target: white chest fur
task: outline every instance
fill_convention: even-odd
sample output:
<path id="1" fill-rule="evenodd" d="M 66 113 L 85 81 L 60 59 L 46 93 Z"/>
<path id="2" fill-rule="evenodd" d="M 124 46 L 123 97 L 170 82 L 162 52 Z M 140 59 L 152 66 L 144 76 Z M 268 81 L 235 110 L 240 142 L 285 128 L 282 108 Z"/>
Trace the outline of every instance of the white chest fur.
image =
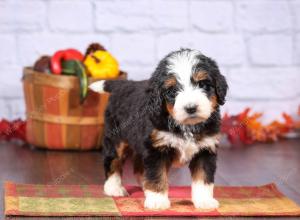
<path id="1" fill-rule="evenodd" d="M 200 140 L 196 140 L 191 136 L 184 137 L 180 137 L 169 132 L 162 131 L 158 131 L 156 134 L 157 142 L 155 146 L 157 147 L 162 146 L 169 146 L 178 150 L 180 154 L 180 158 L 179 159 L 180 163 L 186 163 L 190 161 L 194 155 L 202 149 L 209 149 L 214 152 L 216 151 L 216 145 L 219 143 L 217 135 L 204 137 Z"/>

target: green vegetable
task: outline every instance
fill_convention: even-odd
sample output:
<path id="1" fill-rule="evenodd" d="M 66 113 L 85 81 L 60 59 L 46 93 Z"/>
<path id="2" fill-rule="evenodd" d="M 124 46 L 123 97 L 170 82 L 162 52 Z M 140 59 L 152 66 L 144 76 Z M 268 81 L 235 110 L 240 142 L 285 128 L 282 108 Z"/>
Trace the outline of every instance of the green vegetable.
<path id="1" fill-rule="evenodd" d="M 87 76 L 84 65 L 79 61 L 77 60 L 65 60 L 63 61 L 62 62 L 62 74 L 65 75 L 74 75 L 78 77 L 79 78 L 80 86 L 80 98 L 82 104 L 87 95 L 88 87 L 88 81 Z"/>

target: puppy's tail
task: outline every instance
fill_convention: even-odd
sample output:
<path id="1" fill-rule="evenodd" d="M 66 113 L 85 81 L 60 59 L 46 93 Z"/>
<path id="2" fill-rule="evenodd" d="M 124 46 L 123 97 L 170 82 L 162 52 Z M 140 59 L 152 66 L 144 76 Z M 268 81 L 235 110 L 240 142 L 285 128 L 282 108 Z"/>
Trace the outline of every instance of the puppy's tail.
<path id="1" fill-rule="evenodd" d="M 113 92 L 114 88 L 118 88 L 120 85 L 121 84 L 125 82 L 122 80 L 107 80 L 109 81 L 103 80 L 99 80 L 101 81 L 97 81 L 89 85 L 89 88 L 95 92 L 101 93 L 106 92 Z"/>

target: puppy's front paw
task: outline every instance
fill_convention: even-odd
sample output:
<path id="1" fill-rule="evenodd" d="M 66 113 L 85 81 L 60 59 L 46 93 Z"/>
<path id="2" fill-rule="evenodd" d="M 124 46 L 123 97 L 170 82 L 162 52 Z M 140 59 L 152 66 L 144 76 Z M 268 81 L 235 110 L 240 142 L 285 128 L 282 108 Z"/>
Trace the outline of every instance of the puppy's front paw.
<path id="1" fill-rule="evenodd" d="M 197 208 L 206 209 L 214 209 L 219 207 L 219 202 L 217 200 L 212 197 L 208 198 L 203 198 L 193 199 L 194 206 Z"/>
<path id="2" fill-rule="evenodd" d="M 192 186 L 192 200 L 196 208 L 207 209 L 214 209 L 219 207 L 219 202 L 215 199 L 213 197 L 213 189 L 214 185 L 213 183 L 207 184 L 202 181 L 193 181 Z"/>
<path id="3" fill-rule="evenodd" d="M 160 210 L 164 209 L 168 209 L 170 206 L 170 202 L 166 193 L 160 193 L 148 191 L 145 192 L 146 198 L 144 203 L 144 207 L 150 209 L 160 209 Z"/>

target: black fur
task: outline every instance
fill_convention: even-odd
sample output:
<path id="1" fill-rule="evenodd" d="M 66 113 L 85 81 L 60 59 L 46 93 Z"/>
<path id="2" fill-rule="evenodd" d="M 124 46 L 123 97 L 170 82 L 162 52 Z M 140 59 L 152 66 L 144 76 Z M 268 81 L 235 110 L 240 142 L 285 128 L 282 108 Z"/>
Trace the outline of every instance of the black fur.
<path id="1" fill-rule="evenodd" d="M 106 81 L 104 90 L 112 93 L 105 114 L 105 125 L 103 146 L 104 164 L 106 174 L 109 174 L 112 159 L 117 157 L 116 148 L 120 142 L 127 142 L 130 148 L 134 151 L 136 156 L 140 158 L 144 165 L 145 180 L 153 184 L 159 185 L 162 179 L 161 172 L 162 166 L 170 167 L 175 154 L 175 150 L 167 146 L 162 150 L 153 147 L 151 135 L 154 129 L 158 130 L 171 132 L 183 138 L 184 134 L 187 130 L 195 135 L 203 136 L 212 135 L 219 133 L 220 123 L 220 117 L 219 106 L 216 106 L 215 110 L 207 120 L 201 123 L 193 125 L 185 125 L 185 129 L 176 123 L 165 107 L 168 97 L 168 92 L 163 86 L 164 82 L 168 77 L 167 72 L 168 58 L 174 53 L 171 53 L 161 61 L 149 80 L 141 81 L 125 81 L 121 80 L 113 81 Z M 220 74 L 217 64 L 211 59 L 203 55 L 200 55 L 194 71 L 205 70 L 209 75 L 209 82 L 213 84 L 212 88 L 208 88 L 207 93 L 208 97 L 216 94 L 218 105 L 224 105 L 227 88 L 227 84 L 224 76 Z M 207 182 L 212 182 L 216 167 L 216 155 L 205 151 L 196 154 L 191 163 L 191 170 L 196 166 L 202 166 L 207 175 Z M 174 52 L 178 53 L 185 50 Z"/>
<path id="2" fill-rule="evenodd" d="M 202 151 L 201 151 L 194 156 L 189 165 L 189 167 L 191 171 L 191 173 L 196 173 L 199 169 L 204 171 L 205 175 L 204 178 L 204 182 L 208 184 L 213 183 L 214 181 L 214 176 L 216 169 L 216 162 L 217 156 L 215 153 L 211 152 L 208 150 L 204 150 Z"/>

